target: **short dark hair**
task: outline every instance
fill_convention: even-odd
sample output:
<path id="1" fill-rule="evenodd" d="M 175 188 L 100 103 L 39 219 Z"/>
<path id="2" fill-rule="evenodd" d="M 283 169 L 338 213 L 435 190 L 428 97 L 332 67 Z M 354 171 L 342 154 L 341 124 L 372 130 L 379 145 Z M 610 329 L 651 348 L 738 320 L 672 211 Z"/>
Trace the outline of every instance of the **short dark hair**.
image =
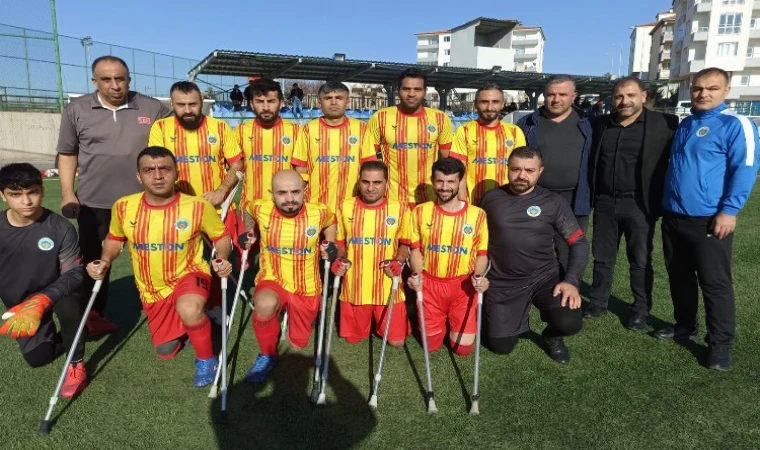
<path id="1" fill-rule="evenodd" d="M 42 186 L 42 176 L 40 170 L 28 163 L 11 163 L 0 168 L 0 191 L 7 189 L 18 190 L 25 189 L 29 189 L 35 186 Z"/>
<path id="2" fill-rule="evenodd" d="M 491 90 L 495 90 L 501 92 L 503 96 L 503 91 L 499 84 L 495 82 L 487 82 L 477 89 L 475 95 L 475 97 L 476 101 L 478 97 L 481 92 Z"/>
<path id="3" fill-rule="evenodd" d="M 410 68 L 405 70 L 399 75 L 398 82 L 398 87 L 400 88 L 404 79 L 409 78 L 423 79 L 423 86 L 427 89 L 427 76 L 425 72 L 419 69 L 415 68 Z"/>
<path id="4" fill-rule="evenodd" d="M 464 177 L 465 171 L 465 165 L 459 160 L 450 156 L 445 158 L 440 158 L 433 164 L 431 174 L 431 178 L 434 178 L 435 172 L 439 172 L 445 175 L 457 174 L 460 180 Z"/>
<path id="5" fill-rule="evenodd" d="M 730 78 L 728 72 L 722 69 L 715 67 L 706 68 L 701 70 L 695 74 L 692 80 L 692 83 L 698 79 L 705 76 L 716 75 L 722 76 L 726 82 L 727 86 L 730 82 Z"/>
<path id="6" fill-rule="evenodd" d="M 381 171 L 383 174 L 386 181 L 389 179 L 389 174 L 387 165 L 383 162 L 379 160 L 375 160 L 371 161 L 367 161 L 361 164 L 359 173 L 360 177 L 366 171 Z"/>
<path id="7" fill-rule="evenodd" d="M 122 59 L 118 57 L 111 55 L 105 55 L 97 58 L 92 62 L 91 69 L 93 77 L 95 76 L 95 70 L 97 65 L 101 62 L 116 62 L 121 64 L 125 68 L 127 72 L 127 76 L 129 77 L 129 68 L 126 62 Z"/>
<path id="8" fill-rule="evenodd" d="M 642 91 L 646 91 L 646 87 L 642 80 L 637 77 L 633 76 L 628 76 L 621 78 L 616 81 L 613 86 L 613 92 L 620 87 L 629 84 L 635 84 Z"/>
<path id="9" fill-rule="evenodd" d="M 542 154 L 539 148 L 535 147 L 525 146 L 514 148 L 509 157 L 510 162 L 513 158 L 526 159 L 532 159 L 536 156 L 542 163 L 543 159 Z"/>
<path id="10" fill-rule="evenodd" d="M 544 90 L 546 93 L 546 89 L 551 85 L 558 84 L 569 82 L 573 85 L 573 90 L 576 91 L 576 86 L 574 78 L 569 75 L 560 74 L 556 75 L 552 75 L 547 79 L 547 83 Z"/>
<path id="11" fill-rule="evenodd" d="M 268 78 L 259 78 L 250 85 L 251 89 L 251 96 L 266 96 L 270 92 L 277 92 L 279 99 L 283 101 L 284 97 L 280 83 Z"/>
<path id="12" fill-rule="evenodd" d="M 198 86 L 194 82 L 186 81 L 178 81 L 173 84 L 170 89 L 170 95 L 176 91 L 179 91 L 183 93 L 188 94 L 192 92 L 196 92 L 201 96 L 201 92 Z"/>
<path id="13" fill-rule="evenodd" d="M 320 86 L 318 90 L 318 96 L 320 99 L 323 95 L 334 92 L 343 92 L 350 93 L 349 88 L 345 84 L 340 82 L 328 81 Z"/>
<path id="14" fill-rule="evenodd" d="M 154 158 L 171 157 L 176 166 L 176 159 L 173 153 L 168 149 L 164 147 L 160 146 L 150 146 L 145 148 L 138 154 L 137 159 L 137 169 L 140 170 L 140 161 L 142 157 L 147 156 Z"/>

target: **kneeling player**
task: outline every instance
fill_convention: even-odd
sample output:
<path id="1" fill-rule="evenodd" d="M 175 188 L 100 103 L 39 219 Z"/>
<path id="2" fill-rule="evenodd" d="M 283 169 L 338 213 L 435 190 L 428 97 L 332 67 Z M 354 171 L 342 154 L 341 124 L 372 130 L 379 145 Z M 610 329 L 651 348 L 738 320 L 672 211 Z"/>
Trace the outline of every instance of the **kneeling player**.
<path id="1" fill-rule="evenodd" d="M 376 324 L 376 333 L 383 336 L 388 310 L 386 306 L 392 287 L 392 277 L 400 275 L 403 262 L 407 259 L 409 240 L 408 234 L 409 210 L 406 204 L 385 197 L 388 181 L 388 170 L 386 165 L 378 160 L 361 164 L 358 184 L 359 196 L 344 200 L 337 213 L 338 223 L 338 245 L 341 253 L 345 253 L 353 265 L 345 276 L 340 299 L 340 335 L 350 343 L 357 343 L 369 337 L 373 317 Z M 392 321 L 388 339 L 390 345 L 400 347 L 410 332 L 403 290 L 399 288 L 397 297 L 393 301 Z M 384 271 L 378 269 L 381 262 L 391 260 Z M 342 276 L 345 269 L 335 273 Z"/>
<path id="2" fill-rule="evenodd" d="M 477 283 L 475 275 L 483 275 L 487 267 L 488 230 L 484 211 L 458 198 L 460 183 L 465 173 L 464 163 L 448 156 L 433 163 L 431 179 L 438 199 L 417 206 L 412 212 L 411 229 L 411 264 L 413 272 L 422 275 L 408 279 L 407 283 L 414 291 L 423 293 L 425 325 L 429 351 L 437 351 L 443 343 L 448 322 L 450 344 L 455 353 L 461 356 L 467 356 L 472 350 L 477 330 L 475 297 L 477 292 L 483 292 L 488 289 L 489 281 L 483 277 Z"/>
<path id="3" fill-rule="evenodd" d="M 336 259 L 337 248 L 334 242 L 336 233 L 335 216 L 321 203 L 304 203 L 304 192 L 306 184 L 299 174 L 291 169 L 277 173 L 273 178 L 271 188 L 272 200 L 256 200 L 249 204 L 245 219 L 247 229 L 253 231 L 256 224 L 260 232 L 260 269 L 255 279 L 254 303 L 255 309 L 252 316 L 252 325 L 261 351 L 247 373 L 246 381 L 250 383 L 264 383 L 277 360 L 277 347 L 281 328 L 278 319 L 279 313 L 283 308 L 288 311 L 289 323 L 287 337 L 293 347 L 303 348 L 308 345 L 312 327 L 320 307 L 320 294 L 322 287 L 319 258 L 321 253 L 323 258 Z M 320 230 L 329 244 L 320 249 Z"/>
<path id="4" fill-rule="evenodd" d="M 28 163 L 8 164 L 0 170 L 0 193 L 10 208 L 0 213 L 0 297 L 8 311 L 3 317 L 11 316 L 0 329 L 1 333 L 16 339 L 25 361 L 32 367 L 40 367 L 52 361 L 64 351 L 74 352 L 61 392 L 61 396 L 69 398 L 81 392 L 88 382 L 84 362 L 84 337 L 80 338 L 75 349 L 71 349 L 82 315 L 80 290 L 84 277 L 76 230 L 67 220 L 41 206 L 44 193 L 40 171 Z M 61 333 L 57 332 L 53 317 L 54 312 L 61 324 Z"/>
<path id="5" fill-rule="evenodd" d="M 488 323 L 489 345 L 494 353 L 509 354 L 518 342 L 518 336 L 529 329 L 529 311 L 532 303 L 541 311 L 541 319 L 548 324 L 542 333 L 549 347 L 549 356 L 558 363 L 568 363 L 571 357 L 562 337 L 577 333 L 582 327 L 581 300 L 578 289 L 589 255 L 588 244 L 567 201 L 560 196 L 536 185 L 543 168 L 540 150 L 523 147 L 513 150 L 509 160 L 509 184 L 485 193 L 480 206 L 486 211 L 491 239 L 488 251 L 492 266 L 489 276 L 492 284 L 484 303 Z M 569 264 L 564 279 L 560 279 L 560 267 L 555 256 L 553 237 L 556 231 L 563 236 L 569 246 Z"/>
<path id="6" fill-rule="evenodd" d="M 89 264 L 86 271 L 95 279 L 102 279 L 112 262 L 119 254 L 125 241 L 130 251 L 134 274 L 156 353 L 160 359 L 172 359 L 182 348 L 184 337 L 188 337 L 196 353 L 196 372 L 193 385 L 200 388 L 213 382 L 218 361 L 213 352 L 210 321 L 205 313 L 205 304 L 209 295 L 211 278 L 209 266 L 203 257 L 203 242 L 201 233 L 206 234 L 214 243 L 218 258 L 213 268 L 220 277 L 228 276 L 233 269 L 227 259 L 231 251 L 231 241 L 214 207 L 205 199 L 175 191 L 174 187 L 178 174 L 174 157 L 170 151 L 162 147 L 147 147 L 138 156 L 138 179 L 146 191 L 123 197 L 114 204 L 109 232 L 104 244 L 100 266 Z"/>

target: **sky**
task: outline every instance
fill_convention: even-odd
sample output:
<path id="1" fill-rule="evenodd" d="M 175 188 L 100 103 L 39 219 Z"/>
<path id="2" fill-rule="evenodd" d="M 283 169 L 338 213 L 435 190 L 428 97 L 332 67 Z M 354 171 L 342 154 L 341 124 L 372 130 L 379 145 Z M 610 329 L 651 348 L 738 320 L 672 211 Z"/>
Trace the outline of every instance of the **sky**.
<path id="1" fill-rule="evenodd" d="M 257 0 L 233 2 L 132 0 L 128 2 L 109 2 L 89 0 L 57 0 L 56 5 L 59 34 L 77 37 L 90 36 L 97 41 L 133 47 L 171 55 L 201 59 L 216 49 L 330 57 L 335 53 L 345 53 L 349 59 L 401 62 L 414 62 L 416 55 L 416 33 L 454 27 L 480 16 L 516 19 L 525 25 L 542 26 L 546 38 L 544 72 L 598 75 L 609 72 L 617 74 L 622 47 L 622 72 L 627 73 L 631 26 L 654 21 L 656 13 L 671 8 L 671 0 L 635 0 L 624 3 L 608 0 L 532 0 L 528 1 L 430 0 L 385 0 L 381 2 L 292 0 L 283 2 L 264 2 Z M 40 14 L 21 14 L 30 4 L 49 5 L 49 0 L 0 0 L 0 9 L 8 10 L 18 26 L 35 27 Z"/>

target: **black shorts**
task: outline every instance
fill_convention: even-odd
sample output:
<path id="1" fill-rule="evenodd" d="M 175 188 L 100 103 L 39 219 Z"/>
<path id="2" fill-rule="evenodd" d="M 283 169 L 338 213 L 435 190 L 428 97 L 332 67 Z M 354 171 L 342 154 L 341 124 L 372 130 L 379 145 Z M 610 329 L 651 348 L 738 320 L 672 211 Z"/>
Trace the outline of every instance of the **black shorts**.
<path id="1" fill-rule="evenodd" d="M 528 284 L 516 282 L 513 287 L 506 287 L 498 286 L 499 282 L 492 280 L 491 285 L 485 294 L 484 303 L 486 318 L 488 325 L 488 336 L 492 338 L 505 338 L 521 334 L 529 330 L 529 313 L 531 304 L 535 305 L 541 312 L 561 308 L 561 295 L 553 296 L 553 290 L 560 281 L 558 272 L 552 272 L 544 276 L 532 280 L 527 280 Z"/>

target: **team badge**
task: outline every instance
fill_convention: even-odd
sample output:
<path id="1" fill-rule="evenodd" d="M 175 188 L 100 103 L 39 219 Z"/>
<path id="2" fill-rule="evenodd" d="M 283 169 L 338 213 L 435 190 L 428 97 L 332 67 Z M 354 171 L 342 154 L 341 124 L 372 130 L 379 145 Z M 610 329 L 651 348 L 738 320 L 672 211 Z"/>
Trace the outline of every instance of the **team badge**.
<path id="1" fill-rule="evenodd" d="M 175 227 L 178 231 L 182 231 L 186 230 L 189 226 L 189 222 L 187 219 L 181 218 L 176 221 L 174 225 Z"/>
<path id="2" fill-rule="evenodd" d="M 352 135 L 348 137 L 348 141 L 349 145 L 357 145 L 359 141 L 358 137 L 353 135 Z"/>
<path id="3" fill-rule="evenodd" d="M 385 224 L 390 227 L 392 227 L 396 225 L 397 223 L 397 221 L 396 217 L 392 216 L 387 216 L 385 220 Z"/>
<path id="4" fill-rule="evenodd" d="M 540 215 L 542 211 L 540 207 L 538 206 L 530 206 L 526 211 L 528 216 L 532 217 L 536 217 Z"/>
<path id="5" fill-rule="evenodd" d="M 474 228 L 473 226 L 469 224 L 465 224 L 462 229 L 462 233 L 466 236 L 469 236 L 473 234 L 474 232 Z"/>
<path id="6" fill-rule="evenodd" d="M 217 144 L 218 140 L 217 136 L 213 135 L 209 135 L 207 138 L 207 142 L 211 145 L 213 145 Z"/>
<path id="7" fill-rule="evenodd" d="M 709 131 L 709 127 L 706 126 L 702 126 L 704 127 L 699 128 L 696 134 L 697 134 L 698 137 L 703 137 L 707 135 Z"/>
<path id="8" fill-rule="evenodd" d="M 49 251 L 53 249 L 54 247 L 54 241 L 51 239 L 47 237 L 42 237 L 38 242 L 38 248 L 41 250 L 45 251 Z"/>
<path id="9" fill-rule="evenodd" d="M 292 140 L 290 136 L 283 136 L 281 139 L 281 143 L 284 145 L 290 145 L 292 141 Z"/>
<path id="10" fill-rule="evenodd" d="M 435 125 L 431 124 L 429 124 L 426 129 L 427 129 L 428 133 L 432 134 L 437 132 L 437 128 Z"/>
<path id="11" fill-rule="evenodd" d="M 310 226 L 306 229 L 305 234 L 306 236 L 310 238 L 314 237 L 317 233 L 318 232 L 317 227 L 313 226 Z"/>
<path id="12" fill-rule="evenodd" d="M 507 138 L 505 141 L 505 145 L 506 147 L 510 147 L 514 146 L 514 140 L 510 138 Z"/>
<path id="13" fill-rule="evenodd" d="M 143 124 L 150 125 L 151 123 L 151 118 L 149 117 L 138 117 L 137 120 L 138 120 L 138 124 Z"/>

